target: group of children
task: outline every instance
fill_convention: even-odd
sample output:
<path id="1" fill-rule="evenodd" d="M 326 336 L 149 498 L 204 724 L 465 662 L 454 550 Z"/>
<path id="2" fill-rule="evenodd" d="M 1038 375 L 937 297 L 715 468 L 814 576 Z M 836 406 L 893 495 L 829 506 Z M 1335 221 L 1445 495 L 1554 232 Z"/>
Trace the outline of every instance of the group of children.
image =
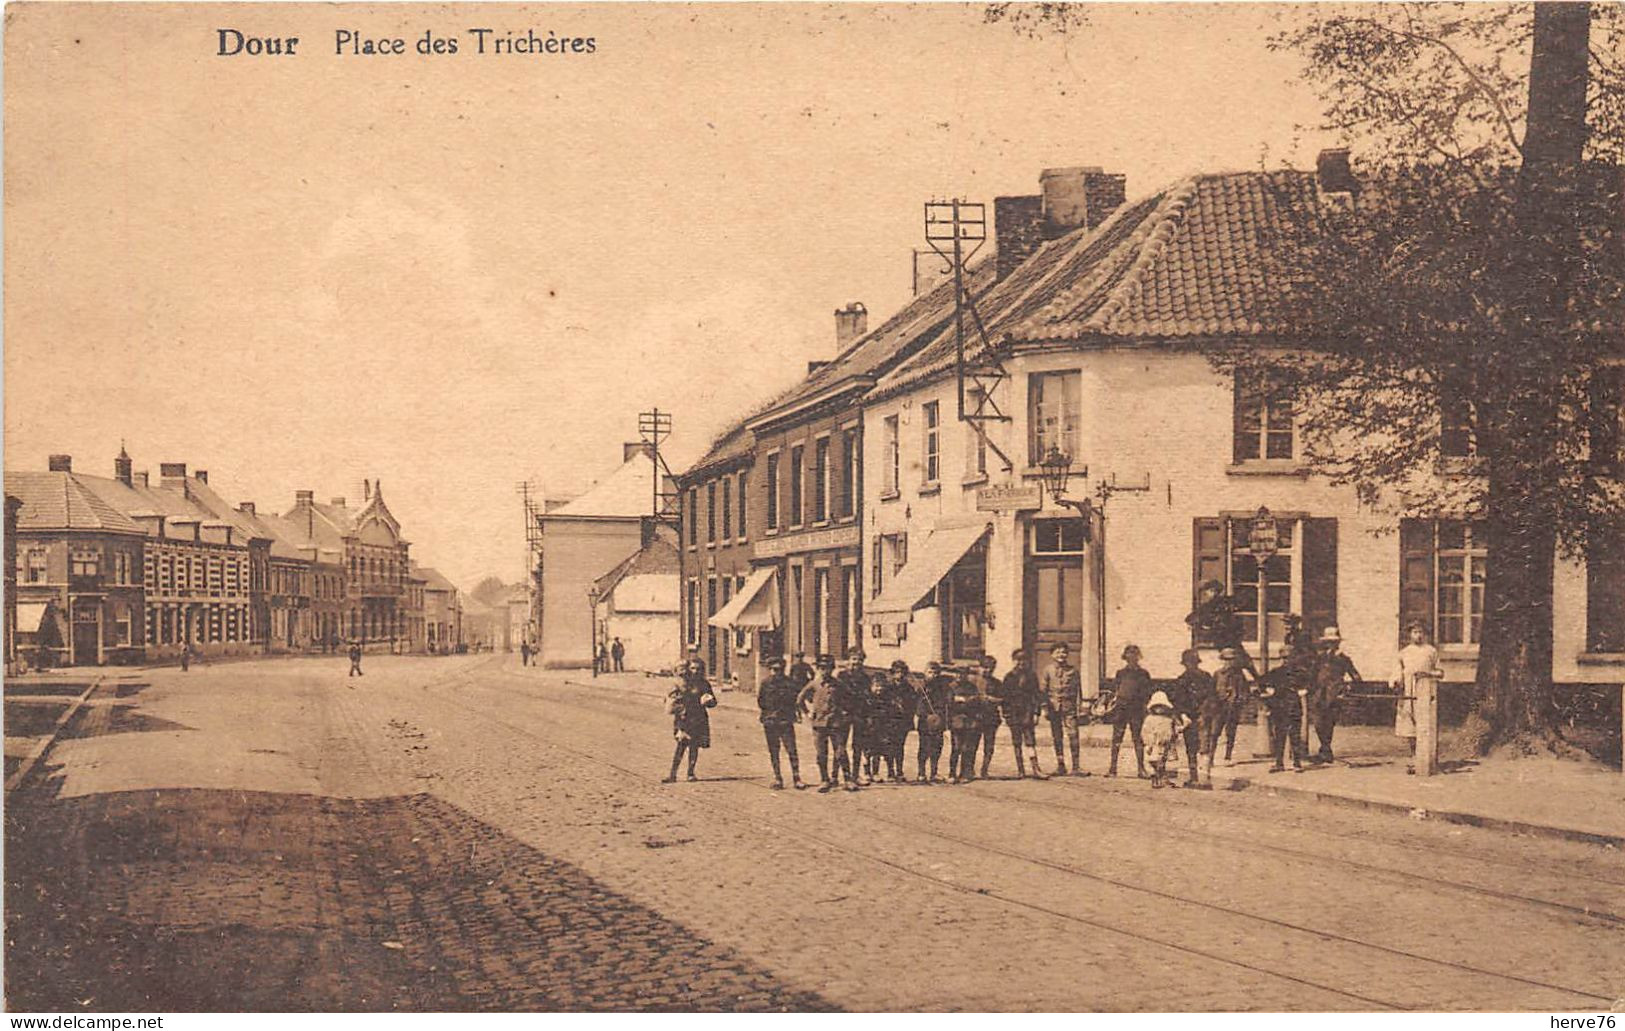
<path id="1" fill-rule="evenodd" d="M 1018 777 L 1045 778 L 1037 754 L 1036 729 L 1040 715 L 1050 720 L 1058 775 L 1067 774 L 1063 741 L 1070 746 L 1073 776 L 1081 776 L 1076 722 L 1094 716 L 1112 726 L 1108 776 L 1116 776 L 1124 737 L 1131 738 L 1138 777 L 1150 779 L 1154 788 L 1177 786 L 1180 751 L 1188 766 L 1185 786 L 1211 790 L 1211 771 L 1222 742 L 1224 759 L 1230 762 L 1245 703 L 1255 695 L 1269 713 L 1271 773 L 1285 770 L 1289 743 L 1292 768 L 1302 771 L 1305 761 L 1331 762 L 1333 737 L 1343 696 L 1361 675 L 1340 649 L 1339 629 L 1329 626 L 1313 641 L 1295 624 L 1287 634 L 1288 657 L 1274 670 L 1260 676 L 1244 647 L 1223 646 L 1217 673 L 1204 672 L 1197 649 L 1183 651 L 1180 675 L 1160 688 L 1142 665 L 1141 649 L 1131 644 L 1122 651 L 1123 666 L 1106 685 L 1101 699 L 1085 701 L 1067 644 L 1057 644 L 1042 678 L 1035 673 L 1024 650 L 1014 651 L 1012 671 L 999 678 L 992 655 L 967 670 L 933 662 L 919 681 L 901 660 L 882 672 L 865 670 L 863 653 L 852 652 L 839 672 L 831 656 L 819 655 L 816 669 L 801 655 L 787 671 L 783 658 L 771 658 L 757 697 L 776 790 L 785 787 L 780 756 L 788 759 L 794 788 L 808 788 L 801 776 L 794 725 L 805 718 L 812 728 L 822 793 L 886 780 L 905 783 L 904 748 L 910 732 L 918 734 L 916 783 L 940 783 L 939 765 L 945 742 L 949 745 L 948 781 L 957 784 L 988 776 L 1000 723 L 1009 727 Z M 696 750 L 710 746 L 708 708 L 716 704 L 701 660 L 694 656 L 667 700 L 677 742 L 668 782 L 675 780 L 682 756 L 687 755 L 689 780 L 695 779 Z M 1435 656 L 1413 628 L 1411 648 L 1401 654 L 1401 667 L 1432 668 Z M 1320 746 L 1309 758 L 1300 726 L 1305 700 Z M 1395 731 L 1404 735 L 1404 694 Z M 1404 691 L 1404 672 L 1393 681 Z"/>

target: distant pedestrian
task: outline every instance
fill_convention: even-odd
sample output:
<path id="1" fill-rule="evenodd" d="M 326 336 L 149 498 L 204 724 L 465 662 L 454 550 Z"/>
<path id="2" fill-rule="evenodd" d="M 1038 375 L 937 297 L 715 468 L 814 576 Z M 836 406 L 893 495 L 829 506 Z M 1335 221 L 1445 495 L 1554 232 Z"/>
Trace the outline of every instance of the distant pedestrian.
<path id="1" fill-rule="evenodd" d="M 1341 640 L 1339 630 L 1335 625 L 1324 628 L 1318 642 L 1318 653 L 1315 659 L 1308 699 L 1308 713 L 1318 739 L 1319 749 L 1313 760 L 1322 763 L 1334 762 L 1332 742 L 1343 693 L 1348 685 L 1358 683 L 1362 678 L 1351 660 L 1339 651 Z"/>
<path id="2" fill-rule="evenodd" d="M 1149 673 L 1140 665 L 1141 651 L 1137 645 L 1128 644 L 1121 655 L 1125 664 L 1113 679 L 1113 694 L 1108 720 L 1113 725 L 1108 778 L 1117 776 L 1119 752 L 1125 732 L 1130 736 L 1135 755 L 1138 776 L 1143 779 L 1148 776 L 1144 762 L 1144 748 L 1141 730 L 1152 691 L 1152 682 Z"/>
<path id="3" fill-rule="evenodd" d="M 716 705 L 717 701 L 704 676 L 691 666 L 680 681 L 667 696 L 667 712 L 672 715 L 675 746 L 669 774 L 664 783 L 676 782 L 679 766 L 686 753 L 687 759 L 687 780 L 698 781 L 696 770 L 698 750 L 710 747 L 710 730 L 708 709 Z"/>
<path id="4" fill-rule="evenodd" d="M 1052 663 L 1042 674 L 1040 681 L 1042 711 L 1049 723 L 1055 752 L 1058 775 L 1067 775 L 1067 767 L 1063 750 L 1063 732 L 1070 751 L 1073 776 L 1088 776 L 1081 769 L 1078 723 L 1081 694 L 1081 677 L 1079 671 L 1069 663 L 1070 651 L 1068 644 L 1058 643 L 1051 650 Z"/>
<path id="5" fill-rule="evenodd" d="M 1438 649 L 1428 642 L 1427 629 L 1419 622 L 1411 622 L 1407 628 L 1407 644 L 1398 653 L 1396 667 L 1390 681 L 1391 685 L 1399 691 L 1394 727 L 1395 735 L 1408 739 L 1410 755 L 1413 761 L 1406 772 L 1415 774 L 1414 760 L 1417 751 L 1417 730 L 1415 704 L 1418 679 L 1424 676 L 1440 678 Z"/>
<path id="6" fill-rule="evenodd" d="M 522 666 L 528 666 L 530 662 L 531 650 L 528 642 L 521 641 L 520 650 Z M 433 651 L 433 644 L 431 641 L 431 654 Z"/>
<path id="7" fill-rule="evenodd" d="M 1179 743 L 1182 739 L 1180 717 L 1175 711 L 1173 703 L 1165 691 L 1155 690 L 1149 696 L 1141 726 L 1145 762 L 1151 767 L 1152 788 L 1177 785 L 1177 773 L 1173 779 L 1168 778 L 1167 768 L 1170 758 L 1176 756 Z"/>
<path id="8" fill-rule="evenodd" d="M 347 676 L 359 676 L 364 675 L 361 666 L 363 651 L 359 641 L 352 641 L 348 654 L 350 666 Z"/>
<path id="9" fill-rule="evenodd" d="M 843 772 L 848 791 L 858 790 L 847 752 L 847 741 L 851 728 L 851 715 L 845 687 L 835 674 L 833 657 L 821 654 L 818 658 L 818 674 L 813 681 L 803 687 L 797 699 L 797 706 L 807 712 L 813 732 L 821 780 L 820 793 L 827 793 L 839 785 Z"/>
<path id="10" fill-rule="evenodd" d="M 1039 779 L 1044 778 L 1037 757 L 1035 728 L 1041 703 L 1039 683 L 1023 649 L 1016 649 L 1012 654 L 1013 668 L 1004 678 L 1001 691 L 1003 720 L 1010 729 L 1011 744 L 1014 752 L 1018 778 L 1030 776 Z"/>
<path id="11" fill-rule="evenodd" d="M 183 644 L 180 656 L 180 667 L 183 672 L 189 671 L 191 660 L 191 647 L 189 643 Z"/>
<path id="12" fill-rule="evenodd" d="M 788 758 L 794 787 L 799 790 L 808 786 L 801 780 L 794 727 L 797 717 L 797 704 L 799 692 L 797 686 L 785 673 L 785 664 L 782 657 L 774 656 L 767 661 L 769 673 L 758 690 L 758 706 L 774 778 L 773 789 L 782 790 L 784 786 L 780 760 L 781 748 Z"/>
<path id="13" fill-rule="evenodd" d="M 918 735 L 917 769 L 919 783 L 939 783 L 939 760 L 942 753 L 953 689 L 954 680 L 944 669 L 940 662 L 932 661 L 928 666 L 925 682 L 917 697 L 915 711 L 915 722 Z"/>
<path id="14" fill-rule="evenodd" d="M 1200 765 L 1210 772 L 1212 763 L 1211 750 L 1203 754 L 1204 731 L 1213 723 L 1222 718 L 1222 708 L 1218 703 L 1214 678 L 1200 667 L 1201 655 L 1196 649 L 1186 649 L 1181 656 L 1182 673 L 1166 689 L 1177 716 L 1181 717 L 1181 735 L 1188 766 L 1187 787 L 1203 787 L 1202 779 L 1199 773 L 1199 757 L 1204 757 Z"/>
<path id="15" fill-rule="evenodd" d="M 610 651 L 610 655 L 612 660 L 614 673 L 624 672 L 624 662 L 626 651 L 625 647 L 618 636 L 614 638 Z"/>
<path id="16" fill-rule="evenodd" d="M 594 657 L 594 675 L 601 673 L 607 673 L 609 670 L 609 655 L 607 647 L 604 642 L 600 641 L 597 646 Z"/>

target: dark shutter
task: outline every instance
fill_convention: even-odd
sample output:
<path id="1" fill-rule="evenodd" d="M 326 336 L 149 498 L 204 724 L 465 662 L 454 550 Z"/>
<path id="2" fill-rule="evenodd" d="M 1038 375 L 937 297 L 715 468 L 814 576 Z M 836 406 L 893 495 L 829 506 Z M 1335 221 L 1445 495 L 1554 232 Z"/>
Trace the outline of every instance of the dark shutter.
<path id="1" fill-rule="evenodd" d="M 1621 526 L 1618 532 L 1611 534 L 1600 534 L 1588 544 L 1586 552 L 1587 583 L 1587 650 L 1593 652 L 1625 652 L 1625 526 Z"/>
<path id="2" fill-rule="evenodd" d="M 1214 580 L 1227 585 L 1226 539 L 1225 522 L 1218 518 L 1196 518 L 1193 522 L 1193 555 L 1192 610 L 1200 603 L 1200 587 L 1205 581 Z M 1207 641 L 1194 641 L 1199 644 L 1211 644 Z"/>
<path id="3" fill-rule="evenodd" d="M 1333 518 L 1307 518 L 1302 522 L 1303 545 L 1303 607 L 1304 629 L 1317 639 L 1324 628 L 1338 624 L 1337 601 L 1337 520 Z"/>
<path id="4" fill-rule="evenodd" d="M 1414 519 L 1403 519 L 1400 525 L 1400 575 L 1399 592 L 1400 634 L 1413 621 L 1419 621 L 1428 631 L 1431 638 L 1433 632 L 1434 578 L 1434 529 L 1432 520 Z"/>
<path id="5" fill-rule="evenodd" d="M 1602 368 L 1594 371 L 1591 378 L 1589 403 L 1590 417 L 1589 450 L 1594 475 L 1619 475 L 1622 451 L 1621 430 L 1621 410 L 1625 403 L 1625 373 L 1616 368 Z"/>

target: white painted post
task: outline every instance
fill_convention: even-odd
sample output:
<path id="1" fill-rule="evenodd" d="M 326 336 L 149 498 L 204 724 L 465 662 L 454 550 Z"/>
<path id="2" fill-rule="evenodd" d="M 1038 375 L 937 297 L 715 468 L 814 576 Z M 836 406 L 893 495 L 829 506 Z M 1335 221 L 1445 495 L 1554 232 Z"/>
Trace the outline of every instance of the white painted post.
<path id="1" fill-rule="evenodd" d="M 1416 753 L 1415 768 L 1417 776 L 1432 776 L 1438 774 L 1438 722 L 1437 691 L 1439 680 L 1438 671 L 1425 671 L 1417 674 L 1414 683 L 1415 698 L 1413 711 L 1416 725 Z"/>

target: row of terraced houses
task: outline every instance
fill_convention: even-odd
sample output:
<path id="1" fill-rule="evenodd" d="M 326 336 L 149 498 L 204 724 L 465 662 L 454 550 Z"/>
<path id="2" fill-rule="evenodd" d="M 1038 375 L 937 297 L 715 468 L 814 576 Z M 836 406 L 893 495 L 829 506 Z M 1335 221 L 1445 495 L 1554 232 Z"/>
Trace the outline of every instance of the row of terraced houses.
<path id="1" fill-rule="evenodd" d="M 210 487 L 207 470 L 188 471 L 186 463 L 162 463 L 156 482 L 121 449 L 109 478 L 75 471 L 71 455 L 50 455 L 47 471 L 5 471 L 8 531 L 7 666 L 128 664 L 177 657 L 186 646 L 201 656 L 334 650 L 359 641 L 368 651 L 450 651 L 461 643 L 460 599 L 454 586 L 435 570 L 417 565 L 378 484 L 365 480 L 359 506 L 339 496 L 320 504 L 311 490 L 297 491 L 292 507 L 280 515 L 261 511 L 252 501 L 232 506 Z"/>
<path id="2" fill-rule="evenodd" d="M 1449 680 L 1471 680 L 1482 627 L 1487 554 L 1480 529 L 1463 511 L 1405 520 L 1309 472 L 1293 412 L 1217 375 L 1198 345 L 1233 344 L 1282 348 L 1309 345 L 1273 323 L 1264 251 L 1292 207 L 1347 203 L 1354 185 L 1346 151 L 1324 152 L 1315 171 L 1195 175 L 1131 202 L 1124 178 L 1091 167 L 1045 170 L 1037 194 L 995 199 L 991 253 L 965 273 L 987 335 L 970 333 L 970 361 L 990 364 L 983 343 L 994 342 L 1000 368 L 960 399 L 952 283 L 925 289 L 874 329 L 858 303 L 837 311 L 837 352 L 786 393 L 736 420 L 681 477 L 681 637 L 720 678 L 753 687 L 768 655 L 865 653 L 869 666 L 996 656 L 1006 669 L 1013 649 L 1025 646 L 1044 665 L 1054 642 L 1070 643 L 1092 694 L 1128 643 L 1138 643 L 1154 676 L 1174 676 L 1182 650 L 1196 645 L 1212 669 L 1217 653 L 1186 624 L 1203 582 L 1217 579 L 1238 604 L 1249 649 L 1281 657 L 1288 614 L 1300 614 L 1312 634 L 1338 626 L 1348 652 L 1368 678 L 1386 678 L 1403 624 L 1418 618 L 1437 636 Z M 1625 531 L 1581 559 L 1558 561 L 1554 676 L 1562 683 L 1619 683 L 1625 671 Z M 1618 388 L 1593 415 L 1593 459 L 1625 466 Z M 1472 475 L 1470 434 L 1445 424 L 1440 436 L 1447 459 L 1419 476 Z M 1093 511 L 1060 502 L 1043 485 L 1042 460 L 1054 451 L 1072 457 L 1064 501 L 1095 500 Z M 1279 551 L 1261 563 L 1250 550 L 1247 527 L 1262 506 L 1276 517 Z M 961 409 L 1003 413 L 981 435 L 960 418 Z"/>

